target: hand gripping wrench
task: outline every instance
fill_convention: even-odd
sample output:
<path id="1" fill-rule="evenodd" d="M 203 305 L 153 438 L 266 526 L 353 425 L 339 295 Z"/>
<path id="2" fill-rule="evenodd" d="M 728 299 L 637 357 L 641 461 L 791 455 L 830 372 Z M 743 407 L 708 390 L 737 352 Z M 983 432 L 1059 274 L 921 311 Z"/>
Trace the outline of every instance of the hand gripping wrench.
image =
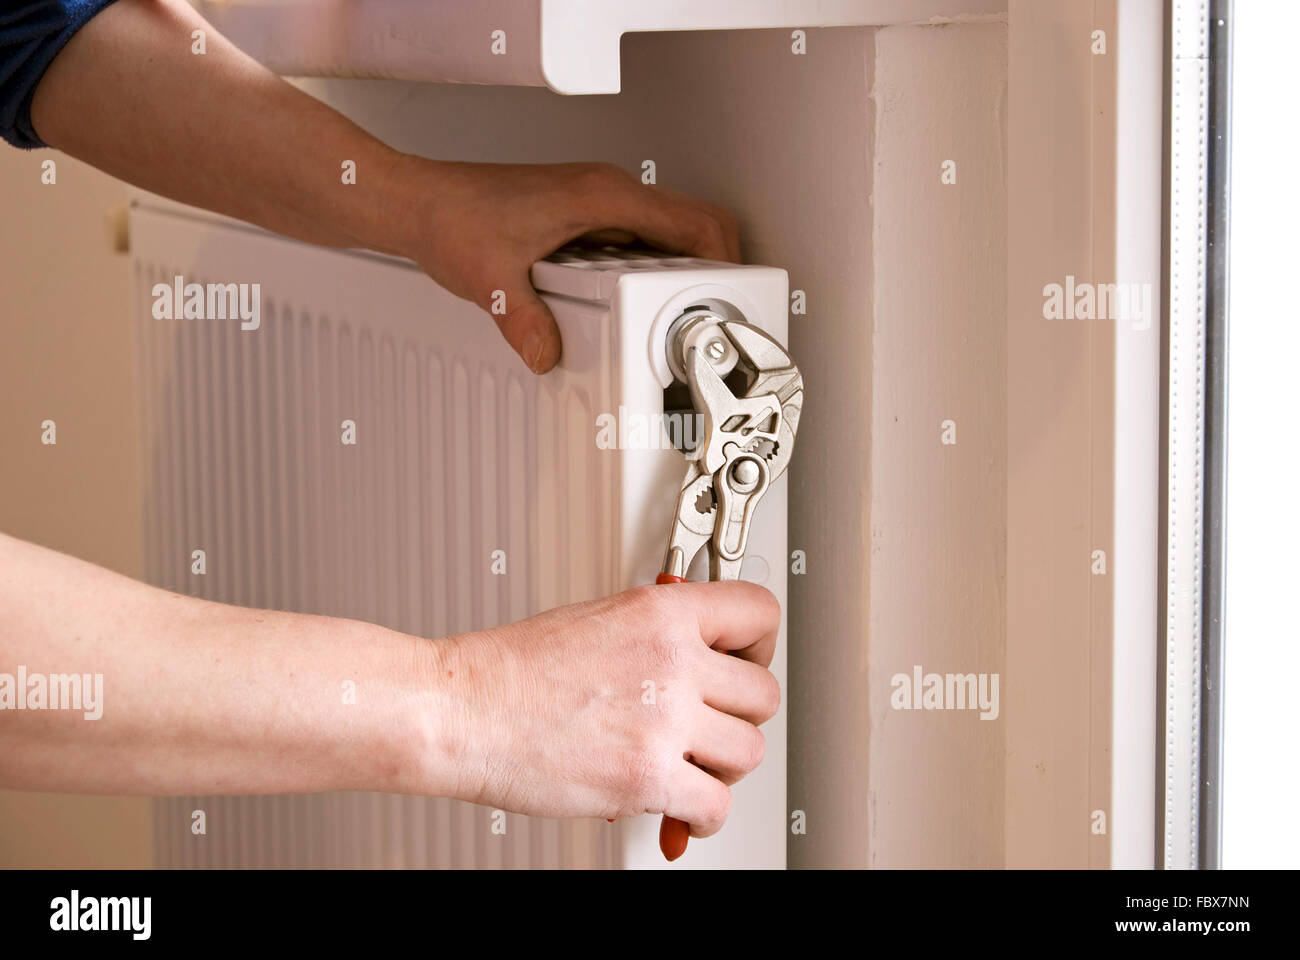
<path id="1" fill-rule="evenodd" d="M 695 413 L 701 417 L 703 428 L 695 446 L 686 452 L 688 462 L 658 584 L 684 582 L 693 557 L 703 548 L 709 553 L 709 580 L 738 580 L 755 509 L 770 486 L 786 469 L 790 460 L 803 402 L 802 376 L 786 351 L 763 331 L 743 321 L 727 320 L 710 311 L 687 313 L 670 328 L 668 345 L 670 368 L 687 383 Z M 690 825 L 665 815 L 660 828 L 660 848 L 667 860 L 675 860 L 686 851 Z M 728 383 L 744 383 L 743 396 L 737 397 Z"/>

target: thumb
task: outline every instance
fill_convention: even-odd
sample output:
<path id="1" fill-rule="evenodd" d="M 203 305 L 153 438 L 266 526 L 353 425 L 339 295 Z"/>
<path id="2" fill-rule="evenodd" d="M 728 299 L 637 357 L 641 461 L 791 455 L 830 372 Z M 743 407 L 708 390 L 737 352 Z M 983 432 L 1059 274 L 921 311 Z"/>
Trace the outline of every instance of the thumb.
<path id="1" fill-rule="evenodd" d="M 505 291 L 505 313 L 493 316 L 506 340 L 533 373 L 542 374 L 554 367 L 561 355 L 561 340 L 556 322 L 550 310 L 537 294 L 526 278 Z"/>

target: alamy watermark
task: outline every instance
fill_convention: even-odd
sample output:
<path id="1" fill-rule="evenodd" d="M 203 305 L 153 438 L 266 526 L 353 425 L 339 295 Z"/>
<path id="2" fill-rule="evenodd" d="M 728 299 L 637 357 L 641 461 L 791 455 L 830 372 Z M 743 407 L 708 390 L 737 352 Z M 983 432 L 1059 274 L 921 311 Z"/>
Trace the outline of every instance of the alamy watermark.
<path id="1" fill-rule="evenodd" d="M 80 710 L 86 720 L 99 720 L 103 714 L 103 674 L 55 674 L 29 673 L 25 665 L 18 665 L 17 674 L 0 673 L 0 710 Z"/>
<path id="2" fill-rule="evenodd" d="M 149 940 L 151 935 L 151 897 L 98 897 L 82 896 L 79 890 L 73 889 L 68 897 L 56 897 L 50 901 L 51 915 L 49 923 L 51 931 L 62 932 L 94 931 L 101 932 L 131 932 L 133 940 Z"/>
<path id="3" fill-rule="evenodd" d="M 913 665 L 912 674 L 898 673 L 891 678 L 891 706 L 896 710 L 979 710 L 981 720 L 996 720 L 999 714 L 999 674 L 976 673 L 954 674 L 923 673 L 922 665 Z"/>
<path id="4" fill-rule="evenodd" d="M 260 283 L 186 283 L 183 276 L 176 275 L 172 284 L 156 283 L 151 292 L 154 299 L 152 314 L 155 319 L 188 319 L 209 320 L 240 319 L 240 330 L 251 331 L 260 329 Z"/>
<path id="5" fill-rule="evenodd" d="M 690 412 L 648 413 L 632 411 L 620 405 L 616 414 L 602 413 L 595 418 L 595 443 L 599 450 L 659 450 L 663 449 L 692 450 L 703 440 L 705 429 L 703 414 Z"/>
<path id="6" fill-rule="evenodd" d="M 1148 283 L 1103 284 L 1076 281 L 1074 275 L 1067 275 L 1064 283 L 1048 283 L 1043 288 L 1043 318 L 1050 320 L 1101 320 L 1129 322 L 1133 331 L 1144 331 L 1151 328 L 1154 296 L 1152 285 Z"/>

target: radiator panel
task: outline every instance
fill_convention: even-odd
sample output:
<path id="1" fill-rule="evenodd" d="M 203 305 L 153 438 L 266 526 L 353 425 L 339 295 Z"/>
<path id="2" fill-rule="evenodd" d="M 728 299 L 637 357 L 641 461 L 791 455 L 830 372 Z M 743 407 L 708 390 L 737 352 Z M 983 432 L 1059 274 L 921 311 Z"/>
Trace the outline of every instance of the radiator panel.
<path id="1" fill-rule="evenodd" d="M 544 387 L 523 371 L 476 308 L 449 297 L 415 270 L 395 263 L 308 248 L 247 231 L 138 210 L 133 213 L 138 357 L 145 444 L 147 576 L 160 587 L 213 600 L 369 620 L 417 635 L 440 636 L 516 620 L 548 604 L 614 592 L 611 531 L 600 527 L 589 483 L 614 464 L 593 463 L 590 426 L 597 403 L 589 385 Z M 616 829 L 597 822 L 537 820 L 511 814 L 505 838 L 491 834 L 488 808 L 446 800 L 358 793 L 306 796 L 169 798 L 157 800 L 155 837 L 160 867 L 574 867 L 618 865 Z M 242 332 L 237 320 L 155 320 L 151 288 L 178 275 L 196 283 L 261 279 L 261 330 Z M 530 569 L 524 558 L 539 541 L 553 546 L 557 556 L 580 557 L 582 569 Z M 553 477 L 558 515 L 524 494 L 529 478 Z M 433 324 L 465 325 L 455 353 L 430 344 Z M 506 550 L 507 577 L 488 573 L 493 549 Z M 344 418 L 357 422 L 357 446 L 339 442 Z M 190 834 L 191 812 L 207 812 L 207 836 Z M 190 573 L 192 550 L 206 550 L 207 574 Z M 422 331 L 406 304 L 429 303 Z"/>
<path id="2" fill-rule="evenodd" d="M 538 279 L 567 283 L 566 297 L 548 295 L 566 340 L 564 368 L 540 379 L 527 374 L 481 310 L 444 292 L 410 264 L 389 258 L 313 248 L 180 208 L 137 204 L 130 215 L 143 446 L 145 571 L 158 586 L 218 601 L 368 620 L 413 634 L 436 637 L 513 621 L 544 609 L 654 581 L 684 461 L 672 450 L 600 451 L 594 441 L 597 413 L 662 408 L 662 391 L 647 363 L 648 310 L 690 281 L 650 270 L 624 285 L 600 263 Z M 490 868 L 658 866 L 656 817 L 621 823 L 541 820 L 509 814 L 505 837 L 491 833 L 491 810 L 454 801 L 360 793 L 297 796 L 164 798 L 155 803 L 155 846 L 160 867 L 375 867 Z M 717 838 L 693 845 L 679 866 L 785 866 L 785 719 L 783 711 L 764 728 L 769 750 L 763 767 L 735 789 L 733 815 Z M 238 320 L 159 320 L 151 317 L 152 287 L 180 275 L 189 283 L 260 282 L 261 329 L 242 332 Z M 749 552 L 768 556 L 766 583 L 785 601 L 785 480 L 766 496 Z M 744 267 L 768 286 L 762 309 L 749 308 L 770 332 L 784 338 L 785 278 L 781 271 Z M 191 812 L 207 813 L 207 836 L 190 834 Z M 189 572 L 194 549 L 207 551 L 207 574 Z M 492 551 L 505 550 L 507 575 L 491 574 Z M 356 446 L 339 442 L 345 418 L 356 423 Z M 772 669 L 784 681 L 784 637 Z"/>

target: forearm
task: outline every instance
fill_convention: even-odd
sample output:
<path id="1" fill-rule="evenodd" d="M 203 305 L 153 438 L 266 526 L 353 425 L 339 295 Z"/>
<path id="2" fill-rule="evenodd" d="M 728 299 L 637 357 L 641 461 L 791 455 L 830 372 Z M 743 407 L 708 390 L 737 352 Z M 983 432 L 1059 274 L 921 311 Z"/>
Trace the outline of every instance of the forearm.
<path id="1" fill-rule="evenodd" d="M 94 18 L 74 36 L 45 73 L 32 102 L 32 123 L 43 141 L 127 181 L 171 198 L 242 219 L 299 239 L 324 245 L 366 247 L 392 253 L 406 253 L 407 241 L 397 233 L 406 219 L 395 215 L 402 205 L 393 181 L 403 157 L 337 113 L 281 79 L 236 49 L 181 0 L 120 0 Z M 206 31 L 206 54 L 193 54 L 191 33 L 198 28 Z M 355 184 L 343 184 L 343 161 L 356 162 Z"/>
<path id="2" fill-rule="evenodd" d="M 451 659 L 444 645 L 354 621 L 227 606 L 158 590 L 79 560 L 0 535 L 0 787 L 133 794 L 248 793 L 367 789 L 457 796 L 459 739 L 447 671 Z M 102 676 L 102 701 L 92 709 L 52 709 L 47 685 L 42 708 L 32 709 L 38 678 L 70 674 Z M 28 689 L 15 689 L 20 666 L 28 678 Z"/>

